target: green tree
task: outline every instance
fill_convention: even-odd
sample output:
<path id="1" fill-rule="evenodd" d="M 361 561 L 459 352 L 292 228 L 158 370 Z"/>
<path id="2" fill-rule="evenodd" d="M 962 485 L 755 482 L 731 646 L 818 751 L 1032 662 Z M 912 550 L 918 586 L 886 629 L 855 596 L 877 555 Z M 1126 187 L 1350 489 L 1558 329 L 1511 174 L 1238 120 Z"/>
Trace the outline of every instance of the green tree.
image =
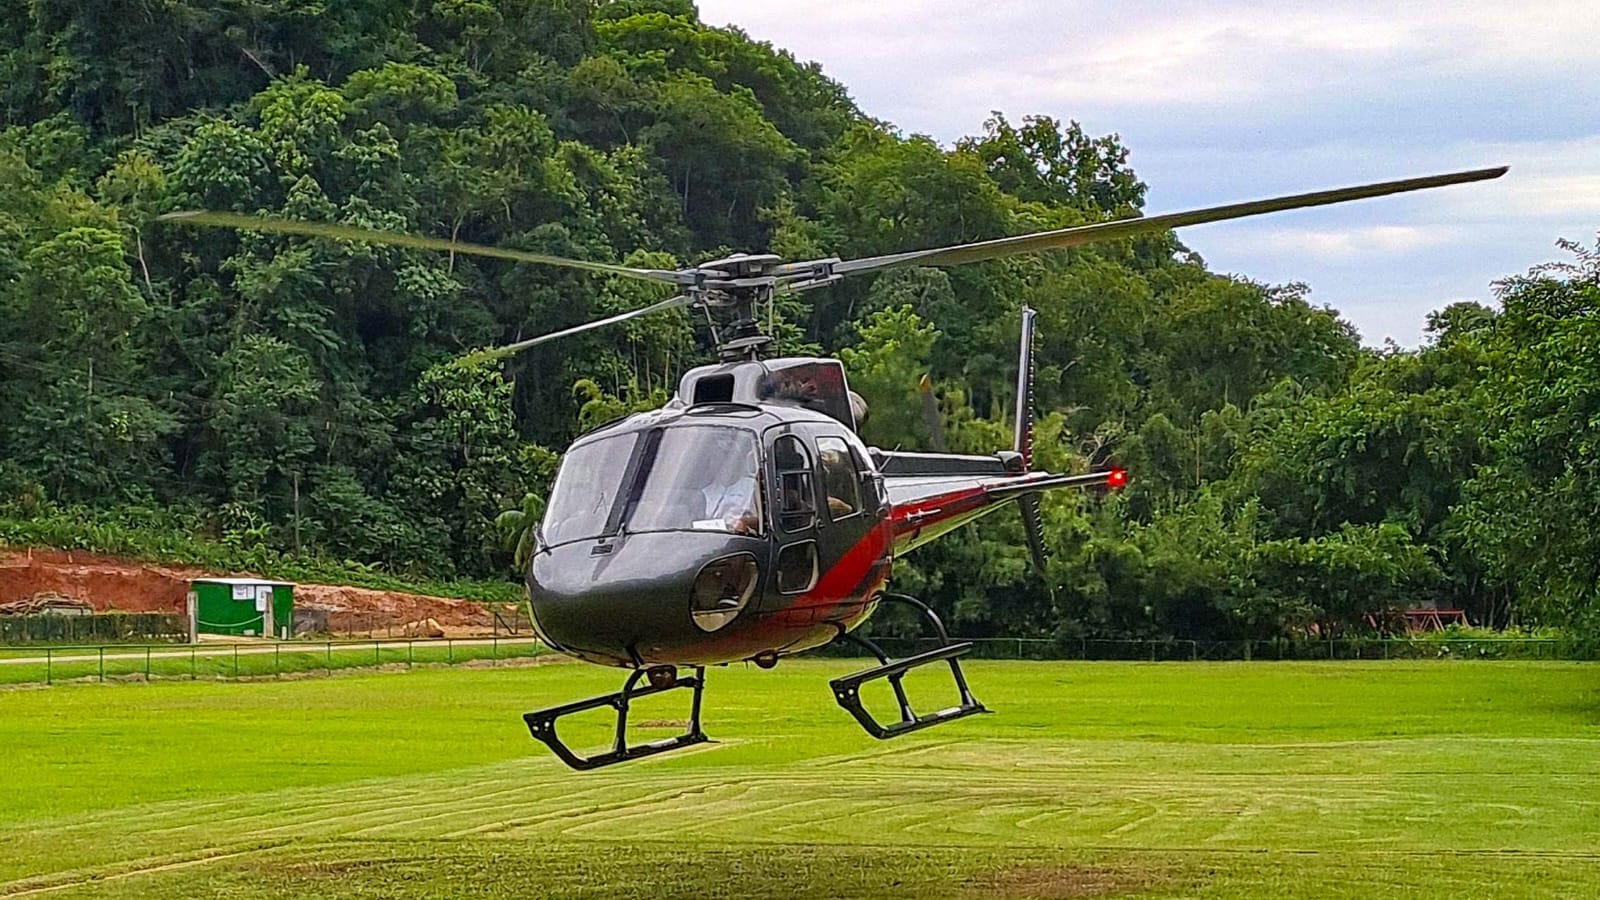
<path id="1" fill-rule="evenodd" d="M 300 480 L 307 472 L 314 449 L 312 410 L 318 396 L 318 386 L 305 353 L 276 338 L 246 333 L 220 359 L 214 413 L 207 422 L 207 450 L 200 466 L 222 489 L 223 496 L 257 520 L 271 523 L 289 520 Z"/>
<path id="2" fill-rule="evenodd" d="M 932 349 L 939 336 L 937 329 L 923 320 L 907 305 L 873 313 L 860 328 L 860 343 L 839 351 L 852 388 L 868 402 L 869 418 L 861 432 L 867 442 L 889 448 L 928 448 L 930 438 L 926 424 L 922 420 L 918 384 L 927 371 Z"/>
<path id="3" fill-rule="evenodd" d="M 1600 496 L 1600 416 L 1600 365 L 1591 349 L 1600 338 L 1600 249 L 1568 243 L 1562 245 L 1575 256 L 1575 262 L 1538 268 L 1527 276 L 1507 279 L 1497 285 L 1504 312 L 1495 321 L 1493 365 L 1479 390 L 1489 416 L 1492 458 L 1467 483 L 1453 523 L 1468 548 L 1485 561 L 1490 577 L 1516 591 L 1518 618 L 1527 623 L 1561 622 L 1594 639 L 1600 632 L 1600 534 L 1594 527 L 1593 498 Z"/>
<path id="4" fill-rule="evenodd" d="M 544 499 L 538 495 L 530 493 L 524 495 L 521 502 L 517 507 L 503 511 L 495 518 L 495 525 L 503 539 L 505 548 L 513 551 L 513 562 L 518 571 L 524 570 L 532 553 L 536 538 L 536 533 L 544 514 Z"/>
<path id="5" fill-rule="evenodd" d="M 1121 216 L 1143 208 L 1146 187 L 1128 166 L 1128 152 L 1116 134 L 1090 139 L 1075 120 L 1063 127 L 1049 116 L 1025 116 L 1020 127 L 1012 125 L 998 110 L 985 122 L 983 138 L 966 138 L 957 146 L 978 156 L 999 188 L 1021 200 Z"/>

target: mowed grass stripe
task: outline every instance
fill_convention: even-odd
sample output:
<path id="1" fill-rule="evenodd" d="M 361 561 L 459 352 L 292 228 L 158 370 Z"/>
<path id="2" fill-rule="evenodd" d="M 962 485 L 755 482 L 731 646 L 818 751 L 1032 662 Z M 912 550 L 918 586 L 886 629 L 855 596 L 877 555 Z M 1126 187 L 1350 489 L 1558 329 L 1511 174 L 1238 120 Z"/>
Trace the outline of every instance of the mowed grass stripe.
<path id="1" fill-rule="evenodd" d="M 643 841 L 626 846 L 500 841 L 336 841 L 298 844 L 247 855 L 231 855 L 181 870 L 161 867 L 123 874 L 116 880 L 73 884 L 56 896 L 159 898 L 199 892 L 236 898 L 438 896 L 625 898 L 724 897 L 951 897 L 1296 898 L 1445 897 L 1540 898 L 1591 897 L 1600 876 L 1600 860 L 1547 855 L 1444 853 L 1305 853 L 1068 849 L 1042 852 L 993 848 L 794 844 L 706 849 L 687 842 Z"/>
<path id="2" fill-rule="evenodd" d="M 681 857 L 654 844 L 665 835 L 691 833 L 699 854 L 768 848 L 895 847 L 891 856 L 922 860 L 920 848 L 943 848 L 964 860 L 957 883 L 979 878 L 1006 853 L 1034 854 L 1042 865 L 1085 851 L 1098 867 L 1140 853 L 1187 872 L 1172 854 L 1303 851 L 1356 861 L 1380 851 L 1455 856 L 1467 851 L 1548 854 L 1581 885 L 1600 841 L 1600 725 L 1592 669 L 1576 664 L 973 664 L 970 676 L 980 697 L 1003 712 L 884 744 L 863 736 L 821 688 L 850 661 L 788 663 L 775 672 L 713 671 L 707 727 L 727 743 L 587 775 L 568 772 L 528 738 L 517 716 L 525 708 L 608 689 L 611 673 L 574 666 L 360 676 L 289 684 L 73 686 L 56 690 L 0 693 L 0 741 L 18 735 L 0 819 L 0 878 L 8 889 L 238 845 L 287 842 L 289 848 L 429 846 L 442 862 L 479 859 L 485 844 L 536 846 L 571 862 L 579 848 L 654 847 L 663 871 L 682 872 Z M 251 865 L 222 865 L 203 878 L 273 880 Z M 71 782 L 57 769 L 63 757 L 96 791 Z M 578 732 L 603 742 L 604 725 L 591 722 Z M 142 880 L 171 885 L 176 873 Z M 341 874 L 329 883 L 358 888 Z"/>
<path id="3" fill-rule="evenodd" d="M 1291 790 L 1276 782 L 1255 783 L 1243 778 L 1145 781 L 1134 779 L 987 783 L 972 787 L 945 778 L 899 792 L 896 801 L 883 796 L 896 779 L 747 778 L 721 781 L 650 778 L 557 796 L 547 784 L 506 783 L 504 772 L 466 770 L 422 781 L 376 782 L 326 798 L 301 789 L 236 799 L 232 812 L 196 809 L 192 804 L 165 804 L 134 821 L 117 818 L 118 832 L 129 838 L 141 833 L 160 843 L 223 835 L 245 839 L 320 836 L 450 837 L 471 833 L 629 838 L 635 834 L 685 818 L 705 820 L 699 831 L 741 841 L 767 831 L 775 838 L 802 836 L 824 841 L 837 829 L 850 839 L 871 839 L 870 831 L 838 824 L 860 817 L 902 842 L 945 831 L 971 838 L 987 834 L 997 841 L 1056 843 L 1064 837 L 1111 844 L 1143 824 L 1138 846 L 1173 845 L 1159 834 L 1169 821 L 1181 824 L 1180 837 L 1214 842 L 1226 835 L 1202 832 L 1209 820 L 1253 847 L 1259 836 L 1247 833 L 1247 823 L 1274 830 L 1305 815 L 1328 821 L 1321 832 L 1305 825 L 1297 833 L 1329 842 L 1344 838 L 1335 825 L 1370 844 L 1395 829 L 1361 817 L 1381 819 L 1397 808 L 1414 818 L 1448 817 L 1517 828 L 1523 849 L 1532 849 L 1529 838 L 1543 830 L 1590 841 L 1594 832 L 1566 828 L 1575 822 L 1561 807 L 1593 808 L 1593 801 L 1456 799 L 1419 790 L 1372 790 L 1340 778 L 1320 785 L 1304 779 Z M 33 832 L 42 841 L 58 845 L 80 831 L 90 841 L 105 830 L 104 817 L 88 817 L 75 825 L 60 824 Z M 1483 786 L 1467 780 L 1455 786 L 1471 795 Z M 1389 840 L 1406 843 L 1414 838 L 1403 828 Z M 1420 787 L 1437 792 L 1437 783 L 1423 779 Z M 1434 836 L 1426 845 L 1447 849 Z"/>

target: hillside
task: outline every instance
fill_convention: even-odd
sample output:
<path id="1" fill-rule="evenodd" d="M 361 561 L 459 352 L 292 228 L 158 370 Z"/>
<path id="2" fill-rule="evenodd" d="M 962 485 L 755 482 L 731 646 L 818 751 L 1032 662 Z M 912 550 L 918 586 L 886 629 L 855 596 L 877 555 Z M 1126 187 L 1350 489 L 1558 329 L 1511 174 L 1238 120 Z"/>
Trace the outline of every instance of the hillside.
<path id="1" fill-rule="evenodd" d="M 338 560 L 382 578 L 512 580 L 500 512 L 537 506 L 563 446 L 584 427 L 661 401 L 684 369 L 711 357 L 708 335 L 683 311 L 581 336 L 495 365 L 447 365 L 464 353 L 655 302 L 656 289 L 598 274 L 348 242 L 178 229 L 153 221 L 164 211 L 205 208 L 386 228 L 597 261 L 665 268 L 738 251 L 858 257 L 1143 214 L 1145 189 L 1120 138 L 1026 111 L 997 114 L 951 148 L 877 121 L 819 68 L 736 30 L 705 27 L 687 0 L 296 3 L 256 0 L 223 6 L 178 0 L 135 8 L 9 2 L 0 32 L 0 516 L 49 545 L 170 547 L 169 535 L 194 535 L 238 558 Z M 1018 307 L 1039 309 L 1040 464 L 1064 470 L 1114 462 L 1134 473 L 1131 489 L 1108 503 L 1052 497 L 1044 512 L 1052 562 L 1043 579 L 1029 574 L 1018 521 L 1007 518 L 919 552 L 896 576 L 969 634 L 1220 638 L 1359 629 L 1370 613 L 1424 602 L 1465 609 L 1477 624 L 1542 623 L 1598 631 L 1600 533 L 1590 498 L 1600 495 L 1600 421 L 1588 414 L 1600 387 L 1593 347 L 1600 255 L 1574 245 L 1569 264 L 1502 283 L 1503 311 L 1459 303 L 1429 319 L 1430 345 L 1416 352 L 1362 350 L 1350 326 L 1301 286 L 1216 276 L 1171 233 L 1003 262 L 894 272 L 779 301 L 773 314 L 780 352 L 837 352 L 876 413 L 864 436 L 885 447 L 926 447 L 916 384 L 931 373 L 952 449 L 986 452 L 1005 445 Z M 74 522 L 112 523 L 86 540 Z"/>
<path id="2" fill-rule="evenodd" d="M 198 578 L 256 574 L 245 572 L 215 572 L 196 568 L 146 564 L 80 552 L 41 550 L 0 550 L 0 604 L 47 594 L 88 602 L 95 611 L 184 613 L 191 580 Z M 404 635 L 404 625 L 433 619 L 451 636 L 494 632 L 494 614 L 498 611 L 508 623 L 520 615 L 514 605 L 482 603 L 401 592 L 299 582 L 295 587 L 296 611 L 315 611 L 331 634 L 373 633 L 377 635 Z"/>

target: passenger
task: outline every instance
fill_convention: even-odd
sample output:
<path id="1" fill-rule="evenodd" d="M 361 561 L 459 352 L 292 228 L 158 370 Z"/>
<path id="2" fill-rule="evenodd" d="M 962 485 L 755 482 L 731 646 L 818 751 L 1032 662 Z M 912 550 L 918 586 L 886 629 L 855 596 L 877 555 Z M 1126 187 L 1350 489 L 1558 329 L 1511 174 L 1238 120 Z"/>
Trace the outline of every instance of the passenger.
<path id="1" fill-rule="evenodd" d="M 857 511 L 854 505 L 847 499 L 836 494 L 850 492 L 849 479 L 854 477 L 853 464 L 847 456 L 840 451 L 830 449 L 824 450 L 820 454 L 825 475 L 824 483 L 826 502 L 832 517 L 837 518 L 849 515 Z M 843 485 L 840 478 L 834 477 L 839 473 L 846 473 Z"/>

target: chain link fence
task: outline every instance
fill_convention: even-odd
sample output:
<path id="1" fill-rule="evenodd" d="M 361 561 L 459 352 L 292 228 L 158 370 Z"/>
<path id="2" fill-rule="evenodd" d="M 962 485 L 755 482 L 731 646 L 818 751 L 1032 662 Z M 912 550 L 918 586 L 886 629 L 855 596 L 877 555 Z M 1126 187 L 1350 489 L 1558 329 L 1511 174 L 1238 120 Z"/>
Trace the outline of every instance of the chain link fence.
<path id="1" fill-rule="evenodd" d="M 182 642 L 187 640 L 188 632 L 185 617 L 173 614 L 153 613 L 101 613 L 97 614 L 52 614 L 0 616 L 0 644 L 52 643 L 89 644 L 126 641 L 137 642 Z"/>
<path id="2" fill-rule="evenodd" d="M 343 669 L 453 665 L 468 663 L 496 664 L 533 658 L 548 652 L 530 637 L 489 637 L 481 638 L 388 641 L 244 642 L 227 644 L 62 646 L 0 648 L 0 685 L 45 684 L 74 681 L 104 682 L 133 680 L 186 679 L 274 678 L 299 674 L 327 674 Z"/>
<path id="3" fill-rule="evenodd" d="M 1417 638 L 1380 638 L 1229 641 L 1057 639 L 1039 638 L 952 638 L 974 644 L 968 658 L 1040 660 L 1175 661 L 1461 659 L 1594 660 L 1593 650 L 1573 641 L 1532 638 Z M 935 649 L 940 645 L 932 638 L 874 637 L 870 639 L 892 657 L 900 658 Z M 830 656 L 858 657 L 871 655 L 865 649 L 843 641 L 817 652 Z"/>
<path id="4" fill-rule="evenodd" d="M 293 612 L 292 633 L 295 637 L 345 639 L 360 637 L 381 640 L 435 638 L 444 630 L 437 622 L 426 618 L 410 620 L 393 612 L 334 611 L 298 606 Z M 524 607 L 510 610 L 489 607 L 485 609 L 482 621 L 470 626 L 470 633 L 485 636 L 527 636 L 532 634 L 532 623 Z M 453 630 L 463 627 L 452 622 Z M 437 628 L 439 633 L 429 633 Z"/>
<path id="5" fill-rule="evenodd" d="M 243 642 L 227 644 L 0 647 L 0 685 L 117 680 L 266 678 L 360 668 L 496 663 L 527 659 L 549 652 L 530 636 L 414 640 Z M 1550 660 L 1590 660 L 1597 657 L 1590 648 L 1565 640 L 1511 638 L 1302 640 L 1298 641 L 1070 640 L 1015 638 L 977 638 L 968 658 L 1052 661 L 1141 661 L 1145 662 L 1478 659 Z M 905 657 L 937 648 L 934 639 L 872 638 L 891 657 Z M 866 651 L 845 642 L 814 651 L 813 655 L 848 659 L 868 655 Z"/>

